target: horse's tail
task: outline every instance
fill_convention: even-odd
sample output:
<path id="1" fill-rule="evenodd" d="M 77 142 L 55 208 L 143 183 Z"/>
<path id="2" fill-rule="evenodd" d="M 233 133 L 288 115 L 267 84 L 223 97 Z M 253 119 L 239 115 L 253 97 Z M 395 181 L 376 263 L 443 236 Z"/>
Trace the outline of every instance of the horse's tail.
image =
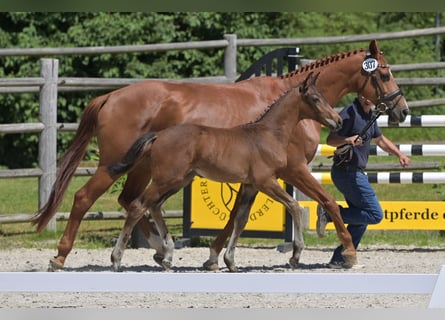
<path id="1" fill-rule="evenodd" d="M 151 148 L 147 149 L 147 145 L 152 143 L 157 137 L 156 133 L 150 132 L 143 135 L 136 140 L 121 160 L 108 166 L 108 171 L 112 177 L 124 174 L 131 170 L 134 166 Z"/>
<path id="2" fill-rule="evenodd" d="M 90 141 L 96 130 L 98 114 L 100 110 L 107 100 L 110 95 L 103 95 L 92 100 L 85 109 L 81 118 L 78 129 L 71 144 L 60 160 L 59 163 L 55 181 L 48 199 L 47 203 L 32 217 L 31 221 L 32 225 L 37 225 L 37 232 L 41 232 L 55 214 L 62 200 L 68 186 L 78 166 L 85 154 L 86 148 Z"/>

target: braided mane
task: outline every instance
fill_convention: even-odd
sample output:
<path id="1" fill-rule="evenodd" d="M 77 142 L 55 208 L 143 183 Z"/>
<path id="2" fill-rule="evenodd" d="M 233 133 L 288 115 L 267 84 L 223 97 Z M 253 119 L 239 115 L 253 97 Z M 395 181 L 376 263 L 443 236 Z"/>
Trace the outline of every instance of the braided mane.
<path id="1" fill-rule="evenodd" d="M 349 51 L 335 54 L 319 59 L 311 63 L 302 66 L 296 70 L 290 72 L 286 74 L 280 76 L 281 79 L 285 78 L 292 77 L 298 74 L 307 72 L 313 70 L 317 68 L 322 67 L 357 54 L 366 51 L 365 49 L 357 49 L 355 50 Z"/>

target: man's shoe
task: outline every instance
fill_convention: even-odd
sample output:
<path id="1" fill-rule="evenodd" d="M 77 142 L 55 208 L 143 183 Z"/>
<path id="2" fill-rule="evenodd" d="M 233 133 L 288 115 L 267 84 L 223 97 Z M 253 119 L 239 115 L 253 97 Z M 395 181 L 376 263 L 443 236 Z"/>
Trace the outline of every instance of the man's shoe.
<path id="1" fill-rule="evenodd" d="M 330 261 L 328 265 L 329 268 L 332 269 L 351 269 L 352 267 L 352 265 L 346 262 L 342 261 Z"/>
<path id="2" fill-rule="evenodd" d="M 328 265 L 329 268 L 332 269 L 361 269 L 365 267 L 365 265 L 357 264 L 352 265 L 349 263 L 342 261 L 330 261 Z"/>
<path id="3" fill-rule="evenodd" d="M 329 221 L 328 220 L 328 216 L 326 212 L 321 205 L 318 204 L 317 209 L 317 216 L 316 229 L 318 237 L 323 238 L 321 237 L 325 237 L 326 234 L 325 233 L 326 226 Z"/>

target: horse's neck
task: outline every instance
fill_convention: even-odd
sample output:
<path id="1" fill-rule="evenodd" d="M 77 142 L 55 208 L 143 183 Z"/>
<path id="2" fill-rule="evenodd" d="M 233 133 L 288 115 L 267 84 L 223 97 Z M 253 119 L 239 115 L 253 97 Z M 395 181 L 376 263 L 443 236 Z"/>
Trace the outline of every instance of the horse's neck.
<path id="1" fill-rule="evenodd" d="M 320 72 L 316 85 L 319 90 L 325 97 L 331 106 L 335 107 L 339 102 L 343 96 L 349 93 L 357 92 L 363 84 L 364 78 L 360 72 L 363 60 L 365 56 L 365 51 L 361 50 L 356 50 L 358 51 L 341 53 L 320 59 L 310 64 L 301 67 L 295 71 L 280 77 L 282 90 L 289 90 L 293 87 L 300 85 L 310 72 L 316 73 Z"/>

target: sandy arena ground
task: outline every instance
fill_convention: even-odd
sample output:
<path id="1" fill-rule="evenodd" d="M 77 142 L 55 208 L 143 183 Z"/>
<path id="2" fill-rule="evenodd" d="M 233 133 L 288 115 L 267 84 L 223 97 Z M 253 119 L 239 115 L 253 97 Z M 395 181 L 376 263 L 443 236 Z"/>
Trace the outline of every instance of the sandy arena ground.
<path id="1" fill-rule="evenodd" d="M 142 308 L 356 308 L 427 308 L 431 296 L 425 295 L 396 295 L 386 294 L 382 295 L 372 294 L 361 295 L 343 294 L 322 294 L 220 293 L 93 293 L 22 293 L 0 292 L 1 308 Z M 376 246 L 360 248 L 358 253 L 359 263 L 366 266 L 360 270 L 330 270 L 326 265 L 330 258 L 333 248 L 305 248 L 300 261 L 301 267 L 293 270 L 286 264 L 291 254 L 279 252 L 275 247 L 258 248 L 241 247 L 236 250 L 236 261 L 240 272 L 321 272 L 332 273 L 353 272 L 376 273 L 432 273 L 437 274 L 445 263 L 445 248 L 428 248 Z M 49 258 L 56 254 L 56 250 L 20 249 L 0 250 L 0 272 L 26 272 L 47 271 Z M 111 270 L 110 256 L 111 250 L 94 250 L 74 249 L 68 258 L 63 272 L 107 272 Z M 205 272 L 201 266 L 208 256 L 208 248 L 184 248 L 175 250 L 173 272 Z M 145 272 L 162 271 L 152 259 L 154 251 L 150 249 L 127 249 L 123 258 L 123 272 Z M 220 262 L 221 272 L 227 272 L 221 257 Z"/>

